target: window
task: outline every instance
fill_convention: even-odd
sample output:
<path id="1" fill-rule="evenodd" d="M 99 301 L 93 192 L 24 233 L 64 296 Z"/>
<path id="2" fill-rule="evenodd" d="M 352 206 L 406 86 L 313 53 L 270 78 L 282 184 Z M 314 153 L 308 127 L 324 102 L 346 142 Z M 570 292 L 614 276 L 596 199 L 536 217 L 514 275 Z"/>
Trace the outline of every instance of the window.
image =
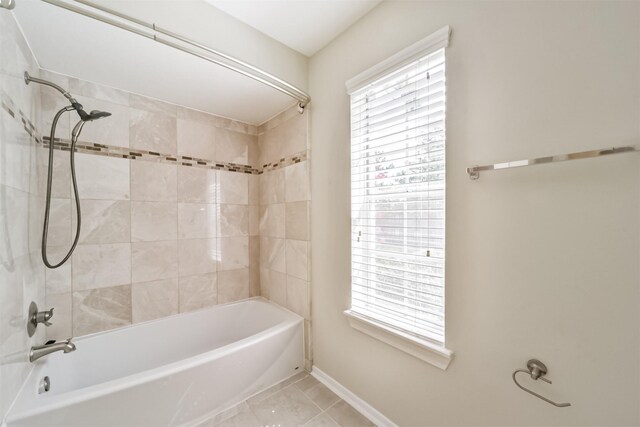
<path id="1" fill-rule="evenodd" d="M 362 84 L 351 92 L 351 175 L 352 235 L 351 309 L 346 313 L 352 318 L 400 338 L 404 341 L 429 349 L 441 349 L 441 356 L 450 358 L 450 352 L 444 348 L 445 226 L 445 48 L 439 47 L 418 53 Z"/>

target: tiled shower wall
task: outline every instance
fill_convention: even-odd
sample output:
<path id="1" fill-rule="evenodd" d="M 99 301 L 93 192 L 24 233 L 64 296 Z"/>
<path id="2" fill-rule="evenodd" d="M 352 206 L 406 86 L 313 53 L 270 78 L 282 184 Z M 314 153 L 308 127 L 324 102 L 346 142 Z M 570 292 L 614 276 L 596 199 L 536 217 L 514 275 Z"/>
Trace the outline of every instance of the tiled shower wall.
<path id="1" fill-rule="evenodd" d="M 264 170 L 260 177 L 260 280 L 261 294 L 273 301 L 295 312 L 305 318 L 305 346 L 306 368 L 310 369 L 312 357 L 311 351 L 310 318 L 311 307 L 310 298 L 310 247 L 309 206 L 311 198 L 310 190 L 308 124 L 310 113 L 299 114 L 293 107 L 260 126 L 258 139 L 260 150 L 260 163 Z"/>
<path id="2" fill-rule="evenodd" d="M 41 308 L 44 304 L 45 270 L 40 258 L 40 233 L 42 222 L 42 205 L 44 190 L 38 180 L 36 129 L 39 118 L 39 87 L 25 85 L 23 75 L 25 70 L 36 76 L 38 72 L 37 65 L 20 33 L 12 14 L 4 11 L 0 13 L 0 170 L 0 424 L 32 367 L 27 358 L 29 347 L 44 342 L 44 332 L 41 327 L 31 339 L 26 334 L 26 322 L 29 303 L 34 300 Z"/>
<path id="3" fill-rule="evenodd" d="M 87 110 L 99 109 L 113 113 L 110 117 L 86 124 L 80 140 L 76 163 L 82 211 L 82 229 L 79 244 L 70 262 L 57 269 L 46 271 L 46 304 L 57 309 L 47 337 L 56 339 L 82 335 L 259 295 L 258 268 L 259 246 L 256 207 L 250 200 L 259 200 L 258 166 L 257 127 L 43 71 L 43 76 L 68 89 Z M 69 130 L 78 119 L 73 112 L 60 125 L 56 134 L 54 184 L 49 243 L 50 256 L 54 262 L 60 259 L 71 243 L 76 221 L 71 189 L 68 159 Z M 67 101 L 57 92 L 42 88 L 43 134 L 48 134 L 51 118 Z"/>

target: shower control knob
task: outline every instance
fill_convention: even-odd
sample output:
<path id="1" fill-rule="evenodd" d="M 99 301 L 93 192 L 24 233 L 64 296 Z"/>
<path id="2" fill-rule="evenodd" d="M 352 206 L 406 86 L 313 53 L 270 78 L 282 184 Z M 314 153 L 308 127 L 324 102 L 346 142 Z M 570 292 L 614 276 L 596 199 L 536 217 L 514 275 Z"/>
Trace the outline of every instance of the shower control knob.
<path id="1" fill-rule="evenodd" d="M 51 326 L 51 322 L 48 321 L 53 317 L 53 308 L 47 311 L 39 311 L 36 303 L 32 301 L 29 307 L 28 321 L 27 325 L 27 329 L 29 337 L 33 336 L 38 325 L 39 324 L 43 324 L 48 327 Z"/>
<path id="2" fill-rule="evenodd" d="M 52 325 L 49 321 L 53 316 L 53 308 L 49 309 L 51 310 L 45 311 L 41 311 L 36 314 L 36 323 L 41 323 L 48 327 Z"/>

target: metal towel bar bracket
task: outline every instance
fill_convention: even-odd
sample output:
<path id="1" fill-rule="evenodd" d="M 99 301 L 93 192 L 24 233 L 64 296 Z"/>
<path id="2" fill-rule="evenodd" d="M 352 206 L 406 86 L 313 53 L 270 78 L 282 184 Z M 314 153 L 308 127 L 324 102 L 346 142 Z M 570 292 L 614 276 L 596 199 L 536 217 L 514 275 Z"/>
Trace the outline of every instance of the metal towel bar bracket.
<path id="1" fill-rule="evenodd" d="M 572 405 L 569 403 L 556 403 L 544 397 L 539 394 L 528 389 L 518 383 L 516 376 L 519 372 L 527 373 L 534 381 L 539 379 L 552 385 L 552 381 L 543 377 L 547 372 L 546 366 L 540 360 L 532 359 L 527 362 L 527 369 L 518 369 L 513 372 L 512 377 L 516 385 L 521 389 L 535 396 L 544 401 L 557 407 L 567 407 Z"/>

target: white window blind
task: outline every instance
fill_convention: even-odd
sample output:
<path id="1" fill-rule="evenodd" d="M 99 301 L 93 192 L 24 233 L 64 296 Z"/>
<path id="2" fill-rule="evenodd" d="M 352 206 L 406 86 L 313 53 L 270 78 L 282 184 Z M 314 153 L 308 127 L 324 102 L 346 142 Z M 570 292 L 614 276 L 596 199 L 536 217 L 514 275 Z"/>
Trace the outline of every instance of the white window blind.
<path id="1" fill-rule="evenodd" d="M 382 76 L 351 94 L 352 270 L 352 311 L 397 330 L 444 345 L 445 227 L 445 52 L 442 48 Z"/>

